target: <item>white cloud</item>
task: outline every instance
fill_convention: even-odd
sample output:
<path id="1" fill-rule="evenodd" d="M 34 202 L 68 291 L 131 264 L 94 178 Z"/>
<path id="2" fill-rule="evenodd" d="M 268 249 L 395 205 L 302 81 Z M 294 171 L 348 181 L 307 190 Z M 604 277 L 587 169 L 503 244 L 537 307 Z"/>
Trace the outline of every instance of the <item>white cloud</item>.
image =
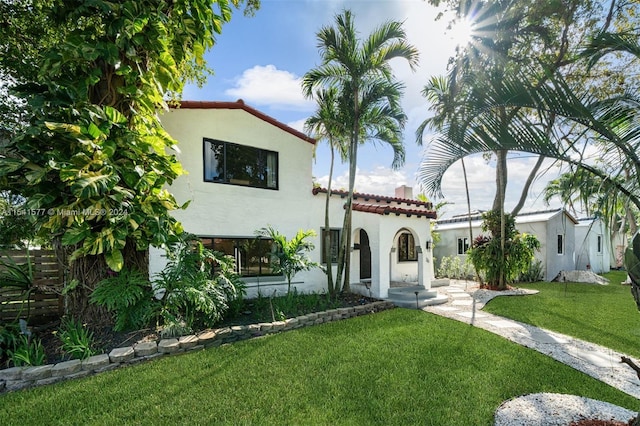
<path id="1" fill-rule="evenodd" d="M 464 158 L 472 210 L 487 210 L 491 209 L 495 195 L 496 188 L 495 177 L 495 161 L 486 162 L 480 154 Z M 468 212 L 463 170 L 460 162 L 456 162 L 445 174 L 442 183 L 443 201 L 454 203 L 443 208 L 447 217 L 457 214 L 463 214 Z M 508 177 L 505 207 L 507 211 L 515 207 L 529 174 L 538 158 L 531 155 L 526 155 L 508 159 Z M 548 180 L 556 177 L 561 170 L 553 164 L 553 160 L 547 159 L 539 171 L 545 174 L 537 178 L 531 188 L 521 212 L 533 211 L 559 207 L 560 205 L 552 202 L 550 206 L 546 206 L 542 200 L 542 192 Z"/>
<path id="2" fill-rule="evenodd" d="M 258 65 L 246 70 L 234 80 L 234 87 L 226 90 L 225 94 L 232 97 L 240 98 L 250 104 L 261 105 L 265 105 L 270 107 L 286 109 L 306 109 L 313 110 L 314 104 L 313 102 L 304 98 L 301 90 L 301 78 L 290 72 L 278 69 L 273 65 L 269 65 L 263 66 Z"/>
<path id="3" fill-rule="evenodd" d="M 411 179 L 408 179 L 404 171 L 395 171 L 386 167 L 380 166 L 370 170 L 366 170 L 358 169 L 356 174 L 355 191 L 361 193 L 388 196 L 393 196 L 396 188 L 402 185 L 411 186 Z M 348 171 L 343 171 L 340 175 L 334 176 L 333 180 L 332 189 L 348 190 Z M 328 182 L 328 175 L 317 178 L 316 180 L 322 187 L 326 187 Z"/>
<path id="4" fill-rule="evenodd" d="M 295 121 L 286 123 L 288 126 L 299 131 L 304 133 L 304 126 L 306 119 L 301 119 Z"/>

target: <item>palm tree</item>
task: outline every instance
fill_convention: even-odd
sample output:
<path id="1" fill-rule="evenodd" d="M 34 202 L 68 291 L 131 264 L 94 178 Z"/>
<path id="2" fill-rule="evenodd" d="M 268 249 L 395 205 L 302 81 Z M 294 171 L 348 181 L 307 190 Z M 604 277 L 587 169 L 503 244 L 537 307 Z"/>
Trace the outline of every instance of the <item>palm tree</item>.
<path id="1" fill-rule="evenodd" d="M 590 217 L 594 216 L 601 217 L 607 224 L 610 233 L 609 237 L 612 247 L 616 247 L 615 240 L 617 235 L 629 234 L 634 235 L 637 231 L 636 217 L 637 213 L 629 201 L 616 187 L 610 179 L 605 180 L 582 168 L 576 167 L 575 170 L 563 174 L 548 183 L 543 192 L 543 200 L 547 205 L 553 197 L 557 197 L 577 215 L 575 204 L 579 203 L 586 215 Z M 624 184 L 624 179 L 618 177 L 615 182 L 619 185 Z M 611 261 L 617 261 L 612 256 Z"/>
<path id="2" fill-rule="evenodd" d="M 496 194 L 493 207 L 504 218 L 504 204 L 507 179 L 507 152 L 516 144 L 514 140 L 530 140 L 540 136 L 549 140 L 552 136 L 552 130 L 556 127 L 557 111 L 542 109 L 533 109 L 526 105 L 507 101 L 502 103 L 492 98 L 494 87 L 501 86 L 514 75 L 525 69 L 536 70 L 525 77 L 532 87 L 544 86 L 549 76 L 571 65 L 572 43 L 576 40 L 571 35 L 579 25 L 590 22 L 578 19 L 593 6 L 577 1 L 571 1 L 558 5 L 550 15 L 549 4 L 514 0 L 483 2 L 474 12 L 477 22 L 472 42 L 457 53 L 447 80 L 432 80 L 423 93 L 435 103 L 436 116 L 425 121 L 419 130 L 423 131 L 429 125 L 440 133 L 432 144 L 420 169 L 419 175 L 425 189 L 441 197 L 439 180 L 451 164 L 472 152 L 477 153 L 494 152 L 496 157 Z M 545 150 L 539 149 L 531 152 L 539 155 L 536 165 L 530 173 L 520 198 L 512 213 L 516 214 L 522 208 L 526 194 L 545 158 Z M 459 1 L 459 13 L 463 12 L 467 2 Z M 501 218 L 501 235 L 505 236 L 504 227 L 505 221 Z M 527 122 L 527 129 L 511 132 Z M 420 132 L 418 141 L 423 140 Z"/>
<path id="3" fill-rule="evenodd" d="M 318 44 L 322 61 L 320 66 L 307 72 L 303 79 L 303 89 L 305 96 L 310 97 L 317 87 L 335 87 L 339 94 L 342 116 L 348 129 L 349 143 L 348 147 L 349 169 L 349 192 L 346 203 L 336 279 L 339 283 L 344 272 L 343 291 L 349 291 L 349 270 L 350 262 L 349 249 L 351 242 L 352 205 L 355 182 L 358 146 L 362 141 L 373 140 L 389 144 L 393 150 L 394 156 L 392 167 L 400 167 L 404 162 L 404 147 L 401 141 L 401 134 L 406 118 L 400 106 L 400 99 L 403 86 L 395 81 L 391 70 L 390 61 L 395 58 L 406 59 L 413 71 L 417 63 L 418 51 L 406 41 L 406 35 L 400 22 L 391 21 L 383 24 L 376 29 L 363 41 L 358 38 L 353 16 L 348 9 L 336 17 L 336 27 L 323 27 L 317 34 Z"/>
<path id="4" fill-rule="evenodd" d="M 329 210 L 335 159 L 335 151 L 337 150 L 342 162 L 346 161 L 347 157 L 347 149 L 348 129 L 345 128 L 344 123 L 340 116 L 341 109 L 339 104 L 338 93 L 335 87 L 317 90 L 315 96 L 318 107 L 315 114 L 307 119 L 305 123 L 305 130 L 313 135 L 317 140 L 326 139 L 329 144 L 331 156 L 329 173 L 325 203 L 325 221 L 324 232 L 322 236 L 324 247 L 325 265 L 328 283 L 328 291 L 330 295 L 334 295 L 336 291 L 333 278 L 332 263 L 333 265 L 333 256 L 331 252 L 331 238 Z"/>
<path id="5" fill-rule="evenodd" d="M 294 237 L 289 240 L 282 234 L 270 226 L 257 230 L 256 235 L 260 237 L 264 237 L 273 240 L 274 250 L 271 254 L 271 264 L 274 272 L 278 274 L 282 273 L 287 280 L 288 285 L 287 294 L 290 294 L 292 278 L 299 272 L 311 270 L 319 265 L 309 259 L 307 253 L 314 249 L 314 245 L 306 238 L 313 237 L 317 234 L 312 230 L 299 230 Z"/>

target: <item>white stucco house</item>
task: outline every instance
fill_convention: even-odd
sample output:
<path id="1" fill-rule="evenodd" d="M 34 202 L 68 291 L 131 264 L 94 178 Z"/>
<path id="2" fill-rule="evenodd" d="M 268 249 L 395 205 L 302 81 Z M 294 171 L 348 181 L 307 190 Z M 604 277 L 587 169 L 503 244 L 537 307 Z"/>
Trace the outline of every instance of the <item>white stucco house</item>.
<path id="1" fill-rule="evenodd" d="M 553 280 L 560 271 L 575 270 L 575 248 L 576 244 L 575 231 L 578 221 L 564 209 L 556 209 L 545 211 L 519 214 L 516 218 L 516 227 L 519 232 L 533 234 L 538 238 L 541 244 L 541 248 L 535 255 L 536 259 L 541 261 L 544 271 L 544 280 L 549 281 Z M 440 236 L 440 240 L 434 249 L 434 255 L 437 260 L 447 256 L 457 256 L 464 260 L 471 241 L 469 231 L 469 217 L 465 215 L 445 220 L 438 220 L 434 229 Z M 482 233 L 481 228 L 482 223 L 481 214 L 471 215 L 471 226 L 473 239 Z"/>
<path id="2" fill-rule="evenodd" d="M 576 243 L 576 270 L 590 270 L 595 273 L 600 274 L 605 273 L 610 271 L 612 262 L 615 262 L 608 229 L 606 225 L 601 218 L 583 218 L 578 220 L 575 231 Z"/>
<path id="3" fill-rule="evenodd" d="M 177 140 L 180 151 L 178 158 L 188 174 L 175 180 L 169 188 L 180 204 L 190 200 L 189 208 L 173 213 L 187 231 L 200 237 L 206 246 L 236 257 L 239 272 L 247 284 L 248 297 L 284 292 L 287 288 L 284 276 L 273 274 L 269 263 L 270 240 L 256 239 L 255 231 L 268 225 L 290 238 L 300 229 L 314 229 L 318 236 L 313 240 L 315 247 L 310 256 L 313 261 L 322 263 L 324 253 L 320 236 L 323 231 L 326 189 L 314 187 L 312 180 L 312 165 L 315 140 L 239 101 L 235 102 L 184 101 L 161 116 L 162 124 L 169 134 Z M 380 196 L 368 194 L 355 194 L 353 202 L 353 227 L 350 276 L 353 290 L 385 299 L 393 282 L 408 281 L 429 288 L 434 275 L 431 245 L 430 222 L 437 217 L 430 204 L 412 199 L 410 187 L 399 187 L 395 196 Z M 299 292 L 326 291 L 326 276 L 321 269 L 296 274 L 292 284 Z M 346 192 L 334 191 L 330 201 L 332 249 L 340 237 Z M 152 250 L 150 254 L 150 274 L 159 272 L 166 263 L 161 250 Z"/>

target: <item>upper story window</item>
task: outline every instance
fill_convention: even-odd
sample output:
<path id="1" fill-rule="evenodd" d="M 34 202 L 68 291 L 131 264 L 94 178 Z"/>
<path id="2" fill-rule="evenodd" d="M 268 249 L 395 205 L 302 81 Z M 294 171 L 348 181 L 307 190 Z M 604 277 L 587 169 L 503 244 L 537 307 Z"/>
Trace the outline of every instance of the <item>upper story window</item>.
<path id="1" fill-rule="evenodd" d="M 209 139 L 204 139 L 204 181 L 209 182 L 223 183 L 269 189 L 278 189 L 278 156 L 277 152 L 232 143 Z"/>
<path id="2" fill-rule="evenodd" d="M 414 236 L 410 233 L 407 232 L 400 234 L 399 239 L 398 262 L 408 261 L 416 261 L 418 257 L 415 245 Z"/>

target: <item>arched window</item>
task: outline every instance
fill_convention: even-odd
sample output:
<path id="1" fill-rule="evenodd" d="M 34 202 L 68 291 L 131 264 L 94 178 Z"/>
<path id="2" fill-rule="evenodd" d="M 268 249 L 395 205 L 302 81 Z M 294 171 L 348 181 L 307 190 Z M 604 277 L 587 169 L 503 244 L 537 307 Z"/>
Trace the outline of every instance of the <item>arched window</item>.
<path id="1" fill-rule="evenodd" d="M 398 254 L 398 262 L 417 261 L 417 252 L 415 246 L 415 242 L 414 238 L 412 234 L 408 232 L 403 232 L 399 237 L 398 247 L 399 245 Z"/>

